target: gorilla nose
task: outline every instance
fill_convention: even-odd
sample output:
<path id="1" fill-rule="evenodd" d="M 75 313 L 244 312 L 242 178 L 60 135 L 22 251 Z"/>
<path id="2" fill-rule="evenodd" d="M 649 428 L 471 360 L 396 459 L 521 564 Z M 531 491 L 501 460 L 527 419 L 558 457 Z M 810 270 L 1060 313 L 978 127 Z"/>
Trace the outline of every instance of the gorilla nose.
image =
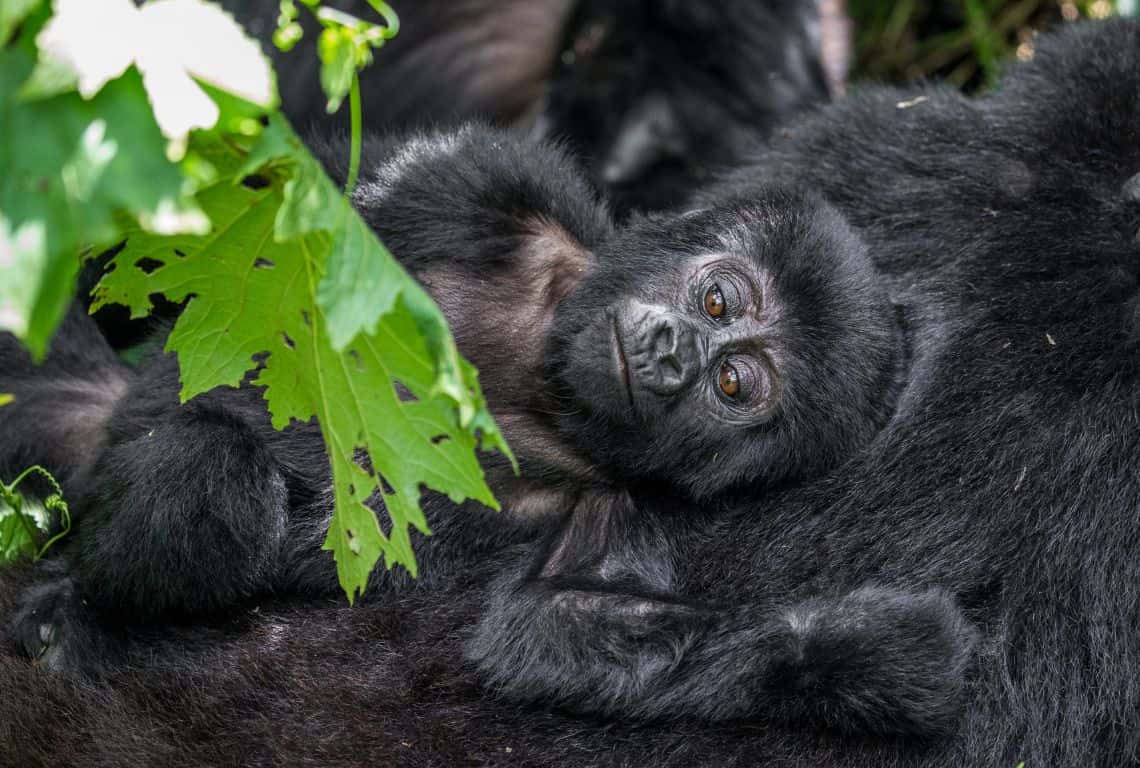
<path id="1" fill-rule="evenodd" d="M 661 313 L 651 318 L 645 327 L 643 343 L 646 354 L 646 366 L 638 366 L 643 385 L 652 392 L 661 395 L 671 395 L 685 387 L 698 366 L 695 332 L 685 319 L 669 314 Z"/>

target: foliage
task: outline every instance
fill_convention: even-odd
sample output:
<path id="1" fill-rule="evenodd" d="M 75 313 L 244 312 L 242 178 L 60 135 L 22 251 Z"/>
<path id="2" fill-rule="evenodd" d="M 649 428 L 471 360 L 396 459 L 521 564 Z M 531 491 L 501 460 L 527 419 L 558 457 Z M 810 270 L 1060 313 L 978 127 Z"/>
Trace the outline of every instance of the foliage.
<path id="1" fill-rule="evenodd" d="M 57 541 L 70 531 L 71 523 L 70 512 L 60 487 L 53 476 L 40 466 L 34 466 L 25 470 L 9 484 L 0 483 L 0 563 L 7 563 L 26 558 L 37 560 Z M 41 503 L 20 493 L 18 487 L 31 476 L 38 476 L 51 490 Z M 53 536 L 50 531 L 58 526 L 58 530 Z"/>
<path id="2" fill-rule="evenodd" d="M 939 2 L 935 0 L 904 0 L 888 3 L 877 0 L 852 0 L 846 5 L 856 29 L 856 59 L 853 76 L 857 79 L 888 80 L 898 82 L 927 78 L 943 78 L 961 87 L 971 88 L 991 84 L 999 73 L 1002 60 L 1012 56 L 1026 58 L 1032 55 L 1034 34 L 1047 26 L 1080 18 L 1100 18 L 1116 12 L 1135 12 L 1134 0 L 1013 0 L 966 0 L 962 2 Z"/>
<path id="3" fill-rule="evenodd" d="M 193 296 L 171 333 L 167 346 L 179 352 L 184 400 L 221 384 L 237 386 L 252 368 L 255 355 L 270 353 L 257 374 L 277 428 L 317 416 L 330 449 L 338 509 L 325 546 L 335 553 L 346 592 L 363 585 L 375 561 L 360 554 L 377 550 L 415 571 L 406 525 L 428 530 L 418 504 L 420 482 L 460 499 L 470 497 L 494 505 L 473 452 L 476 426 L 485 440 L 503 446 L 478 393 L 474 370 L 461 360 L 432 301 L 382 248 L 278 115 L 246 153 L 219 142 L 208 149 L 218 180 L 201 188 L 196 199 L 215 226 L 209 235 L 155 236 L 139 229 L 128 231 L 127 247 L 113 258 L 113 268 L 96 289 L 96 308 L 110 301 L 128 305 L 135 316 L 146 315 L 155 292 L 177 302 Z M 379 489 L 380 479 L 366 469 L 368 463 L 381 468 L 390 490 L 383 498 L 393 523 L 391 538 L 384 538 L 366 501 Z M 398 380 L 416 399 L 401 404 L 394 383 Z M 258 185 L 235 183 L 256 170 Z M 367 452 L 369 462 L 356 461 L 357 449 Z"/>
<path id="4" fill-rule="evenodd" d="M 324 548 L 331 550 L 350 601 L 363 587 L 380 556 L 416 572 L 407 526 L 428 532 L 418 500 L 423 486 L 496 506 L 474 454 L 476 445 L 507 450 L 486 408 L 474 368 L 461 358 L 436 306 L 382 246 L 278 113 L 271 67 L 231 18 L 206 0 L 157 0 L 137 8 L 128 0 L 55 0 L 53 15 L 45 0 L 25 0 L 0 10 L 0 29 L 9 41 L 0 51 L 0 121 L 11 127 L 0 136 L 0 323 L 41 356 L 74 291 L 80 255 L 127 240 L 95 293 L 95 308 L 111 302 L 125 303 L 136 317 L 148 313 L 154 293 L 187 304 L 167 342 L 180 361 L 183 399 L 249 379 L 262 388 L 276 427 L 317 417 L 329 451 L 337 505 Z M 302 0 L 321 22 L 324 76 L 332 109 L 348 94 L 354 102 L 354 169 L 360 152 L 357 71 L 395 30 L 394 16 L 384 3 L 369 0 L 392 24 L 376 26 Z M 385 536 L 370 505 L 381 499 L 393 524 Z M 285 0 L 278 37 L 295 21 L 297 9 Z"/>

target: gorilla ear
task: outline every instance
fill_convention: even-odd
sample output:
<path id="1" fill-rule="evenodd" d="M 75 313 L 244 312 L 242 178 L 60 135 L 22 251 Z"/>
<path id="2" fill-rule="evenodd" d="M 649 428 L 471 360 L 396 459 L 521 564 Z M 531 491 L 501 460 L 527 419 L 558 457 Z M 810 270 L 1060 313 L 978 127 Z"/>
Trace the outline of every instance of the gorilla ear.
<path id="1" fill-rule="evenodd" d="M 611 148 L 602 165 L 602 180 L 608 184 L 621 184 L 633 181 L 664 159 L 683 157 L 687 150 L 687 141 L 679 118 L 673 105 L 660 93 L 648 96 L 634 104 L 622 119 L 617 132 L 613 139 Z"/>
<path id="2" fill-rule="evenodd" d="M 520 241 L 521 251 L 519 262 L 521 268 L 531 271 L 535 277 L 545 278 L 548 299 L 556 303 L 566 298 L 582 279 L 593 264 L 593 254 L 561 224 L 544 217 L 536 217 L 527 221 Z"/>

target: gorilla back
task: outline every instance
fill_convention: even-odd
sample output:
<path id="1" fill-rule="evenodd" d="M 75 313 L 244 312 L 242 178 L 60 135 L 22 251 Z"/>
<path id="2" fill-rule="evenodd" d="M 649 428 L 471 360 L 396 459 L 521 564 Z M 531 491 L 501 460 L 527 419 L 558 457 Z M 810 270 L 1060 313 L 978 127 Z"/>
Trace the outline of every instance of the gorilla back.
<path id="1" fill-rule="evenodd" d="M 878 265 L 911 291 L 909 379 L 894 420 L 856 461 L 713 521 L 695 519 L 674 540 L 675 591 L 713 605 L 842 591 L 870 579 L 907 589 L 939 584 L 956 595 L 984 632 L 981 665 L 962 727 L 951 739 L 919 745 L 882 740 L 856 742 L 760 725 L 717 728 L 685 721 L 661 727 L 589 722 L 554 712 L 508 708 L 480 691 L 458 645 L 491 569 L 510 566 L 516 550 L 472 570 L 469 582 L 442 596 L 419 594 L 361 611 L 261 611 L 210 636 L 180 636 L 154 652 L 177 655 L 196 640 L 211 648 L 204 669 L 115 679 L 111 688 L 72 688 L 12 659 L 0 672 L 0 739 L 16 764 L 96 762 L 109 753 L 127 761 L 372 764 L 688 765 L 705 764 L 833 765 L 1130 765 L 1140 757 L 1140 560 L 1135 556 L 1140 498 L 1140 254 L 1136 175 L 1140 170 L 1140 27 L 1133 21 L 1081 26 L 1040 42 L 1035 60 L 1014 69 L 997 92 L 974 102 L 944 91 L 867 90 L 800 123 L 711 198 L 748 194 L 757 179 L 816 186 L 862 232 Z"/>

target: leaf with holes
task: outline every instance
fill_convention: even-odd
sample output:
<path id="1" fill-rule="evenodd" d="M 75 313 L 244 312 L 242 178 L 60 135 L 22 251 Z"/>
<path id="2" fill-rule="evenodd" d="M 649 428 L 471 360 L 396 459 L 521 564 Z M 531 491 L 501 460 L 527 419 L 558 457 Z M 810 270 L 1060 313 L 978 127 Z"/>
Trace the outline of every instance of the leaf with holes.
<path id="1" fill-rule="evenodd" d="M 277 428 L 316 417 L 329 450 L 336 505 L 325 546 L 336 558 L 341 583 L 351 601 L 362 590 L 380 555 L 416 573 L 408 526 L 428 532 L 419 502 L 423 485 L 441 491 L 457 502 L 469 497 L 496 508 L 474 452 L 481 436 L 483 448 L 507 450 L 486 408 L 473 368 L 461 360 L 435 304 L 388 254 L 342 196 L 333 198 L 341 231 L 312 230 L 291 238 L 281 238 L 279 212 L 286 203 L 286 187 L 300 168 L 307 174 L 315 162 L 300 146 L 276 137 L 272 151 L 255 148 L 252 155 L 210 153 L 219 178 L 196 198 L 215 226 L 208 235 L 163 237 L 135 231 L 96 290 L 96 308 L 112 301 L 129 306 L 134 317 L 150 310 L 150 296 L 159 292 L 176 303 L 190 298 L 167 343 L 179 355 L 184 400 L 219 385 L 237 386 L 255 366 L 255 356 L 265 361 L 256 375 Z M 322 287 L 337 248 L 351 248 L 354 259 L 385 276 L 376 287 L 383 308 L 371 323 L 370 333 L 353 333 L 340 350 L 331 344 L 329 316 L 344 311 L 339 302 L 356 297 L 350 287 Z M 233 181 L 258 168 L 268 183 L 246 186 Z M 373 510 L 382 503 L 393 523 L 385 537 Z M 401 400 L 398 384 L 413 398 Z M 333 185 L 321 172 L 319 184 Z"/>

